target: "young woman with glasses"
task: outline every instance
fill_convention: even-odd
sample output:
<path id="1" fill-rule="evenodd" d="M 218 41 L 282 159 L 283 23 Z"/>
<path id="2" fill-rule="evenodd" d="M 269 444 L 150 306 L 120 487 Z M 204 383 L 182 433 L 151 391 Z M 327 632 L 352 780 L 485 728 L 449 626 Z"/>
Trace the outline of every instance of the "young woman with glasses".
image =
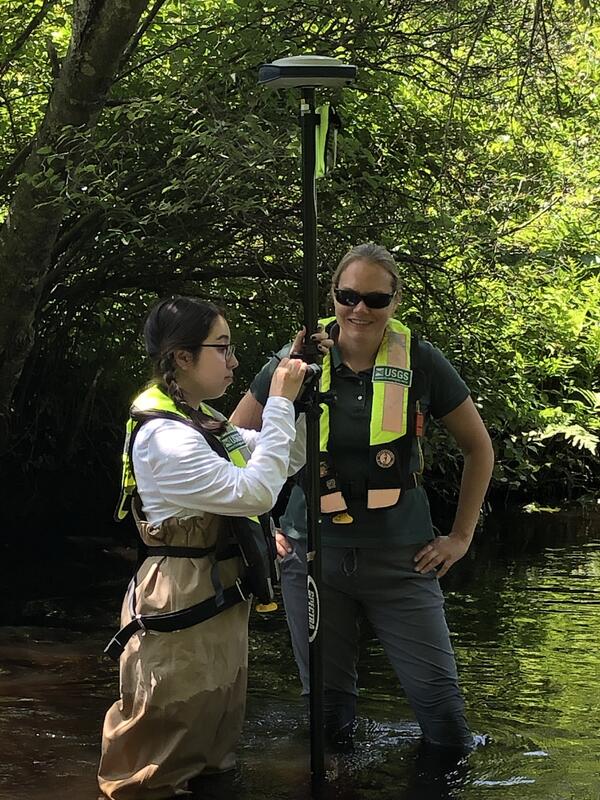
<path id="1" fill-rule="evenodd" d="M 222 396 L 233 381 L 237 363 L 228 322 L 216 306 L 195 298 L 178 297 L 160 302 L 151 310 L 144 327 L 146 349 L 154 368 L 154 381 L 135 399 L 130 414 L 124 460 L 123 491 L 117 514 L 122 519 L 130 501 L 145 550 L 122 607 L 122 629 L 112 643 L 137 619 L 136 630 L 120 641 L 120 699 L 109 709 L 104 722 L 99 780 L 102 793 L 114 800 L 160 799 L 182 794 L 205 776 L 233 769 L 234 751 L 244 718 L 247 662 L 247 626 L 249 603 L 243 588 L 240 553 L 231 543 L 227 517 L 251 518 L 269 511 L 285 481 L 304 462 L 303 418 L 299 419 L 297 436 L 293 403 L 303 383 L 307 365 L 300 359 L 281 359 L 270 379 L 260 432 L 235 428 L 206 403 Z M 207 601 L 213 615 L 189 627 L 179 622 L 170 630 L 160 632 L 144 625 L 144 617 L 188 610 Z M 304 332 L 298 333 L 293 349 L 302 348 Z"/>
<path id="2" fill-rule="evenodd" d="M 323 582 L 321 592 L 326 723 L 334 740 L 350 736 L 356 715 L 359 620 L 364 614 L 383 647 L 413 708 L 427 744 L 467 750 L 473 742 L 465 717 L 438 581 L 468 551 L 492 470 L 493 454 L 490 439 L 463 380 L 438 349 L 417 337 L 395 318 L 400 297 L 399 276 L 393 257 L 381 246 L 363 243 L 344 255 L 332 278 L 335 317 L 322 322 L 335 343 L 323 366 L 322 388 L 332 391 L 335 399 L 321 415 L 321 521 Z M 304 495 L 300 485 L 295 484 L 280 522 L 282 531 L 278 536 L 285 607 L 304 694 L 309 693 L 306 585 L 306 523 Z M 421 474 L 423 467 L 422 440 L 429 417 L 437 419 L 453 435 L 465 458 L 456 515 L 446 535 L 435 536 Z M 269 362 L 258 375 L 232 417 L 239 424 L 259 428 L 269 380 L 276 363 Z"/>

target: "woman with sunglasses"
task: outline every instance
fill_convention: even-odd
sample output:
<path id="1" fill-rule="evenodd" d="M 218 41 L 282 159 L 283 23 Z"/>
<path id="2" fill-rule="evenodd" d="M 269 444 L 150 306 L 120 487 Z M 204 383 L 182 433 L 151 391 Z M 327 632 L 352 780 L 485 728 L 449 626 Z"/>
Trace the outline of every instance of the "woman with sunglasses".
<path id="1" fill-rule="evenodd" d="M 394 259 L 384 247 L 363 243 L 344 255 L 332 278 L 335 317 L 321 321 L 336 344 L 324 360 L 321 391 L 330 390 L 335 400 L 321 413 L 321 492 L 322 582 L 321 591 L 326 725 L 334 741 L 350 739 L 356 714 L 359 619 L 365 615 L 383 647 L 410 702 L 427 744 L 466 750 L 473 741 L 466 721 L 438 580 L 465 554 L 471 541 L 492 470 L 493 452 L 488 434 L 461 378 L 439 350 L 419 338 L 394 317 L 399 301 L 399 277 Z M 284 601 L 304 695 L 309 693 L 306 585 L 306 517 L 303 490 L 295 484 L 280 522 L 283 533 L 278 534 Z M 428 503 L 420 477 L 423 467 L 422 440 L 429 417 L 438 419 L 456 440 L 465 458 L 456 515 L 447 535 L 435 536 Z M 264 367 L 232 417 L 239 424 L 259 428 L 273 362 Z"/>
<path id="2" fill-rule="evenodd" d="M 233 381 L 237 362 L 227 320 L 214 305 L 194 298 L 178 297 L 160 302 L 151 310 L 144 327 L 146 349 L 154 365 L 154 380 L 133 402 L 124 454 L 123 490 L 117 513 L 122 519 L 130 503 L 145 550 L 122 607 L 122 629 L 109 645 L 120 654 L 120 699 L 109 709 L 104 722 L 99 780 L 101 791 L 112 800 L 162 799 L 185 793 L 206 776 L 234 768 L 234 750 L 244 718 L 247 663 L 247 626 L 249 603 L 244 588 L 239 552 L 230 540 L 228 518 L 249 519 L 269 511 L 286 479 L 304 463 L 303 422 L 299 421 L 297 439 L 293 403 L 303 383 L 307 366 L 301 359 L 281 359 L 270 380 L 261 433 L 236 428 L 205 402 L 221 397 Z M 157 614 L 164 621 L 193 608 L 207 618 L 192 624 L 180 614 L 170 628 L 155 629 Z M 302 348 L 304 331 L 299 332 L 293 349 Z"/>

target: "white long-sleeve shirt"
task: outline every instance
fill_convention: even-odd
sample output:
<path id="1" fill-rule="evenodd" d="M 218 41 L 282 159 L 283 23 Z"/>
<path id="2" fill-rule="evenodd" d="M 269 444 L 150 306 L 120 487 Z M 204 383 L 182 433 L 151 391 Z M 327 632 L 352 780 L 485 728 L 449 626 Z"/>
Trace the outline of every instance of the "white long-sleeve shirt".
<path id="1" fill-rule="evenodd" d="M 234 516 L 250 516 L 268 512 L 273 506 L 287 477 L 298 471 L 305 461 L 305 418 L 301 416 L 295 426 L 293 402 L 281 397 L 270 397 L 265 405 L 261 432 L 237 428 L 251 452 L 251 457 L 245 468 L 239 467 L 215 453 L 200 433 L 189 426 L 167 419 L 156 419 L 145 423 L 136 436 L 132 456 L 137 485 L 146 517 L 153 526 L 170 517 L 202 516 L 204 512 Z"/>

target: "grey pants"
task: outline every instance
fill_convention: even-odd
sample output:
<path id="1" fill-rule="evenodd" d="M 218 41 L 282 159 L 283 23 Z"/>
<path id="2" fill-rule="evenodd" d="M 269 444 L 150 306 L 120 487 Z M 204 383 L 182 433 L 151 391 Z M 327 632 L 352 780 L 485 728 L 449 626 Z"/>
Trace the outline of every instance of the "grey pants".
<path id="1" fill-rule="evenodd" d="M 425 740 L 433 744 L 456 747 L 469 747 L 473 741 L 465 719 L 463 700 L 459 691 L 455 661 L 443 609 L 444 600 L 435 572 L 420 574 L 414 571 L 413 556 L 422 545 L 388 546 L 384 549 L 323 547 L 322 554 L 321 618 L 324 662 L 325 714 L 330 727 L 342 728 L 354 719 L 357 691 L 357 668 L 360 618 L 363 614 L 369 621 L 401 683 L 422 730 Z M 304 543 L 294 542 L 295 550 L 281 561 L 282 590 L 294 653 L 299 670 L 304 694 L 309 692 L 307 601 L 306 596 L 306 556 Z"/>

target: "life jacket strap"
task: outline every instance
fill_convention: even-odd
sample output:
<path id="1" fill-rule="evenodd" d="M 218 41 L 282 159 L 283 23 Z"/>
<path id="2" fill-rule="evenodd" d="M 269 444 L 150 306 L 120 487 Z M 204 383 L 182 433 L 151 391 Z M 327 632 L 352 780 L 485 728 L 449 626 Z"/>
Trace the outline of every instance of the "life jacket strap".
<path id="1" fill-rule="evenodd" d="M 218 606 L 215 596 L 211 597 L 199 603 L 182 610 L 160 614 L 137 615 L 113 637 L 103 651 L 114 660 L 118 660 L 132 636 L 141 631 L 171 632 L 186 629 L 209 619 L 241 602 L 249 600 L 250 590 L 243 579 L 238 579 L 235 584 L 223 590 L 222 603 Z"/>

